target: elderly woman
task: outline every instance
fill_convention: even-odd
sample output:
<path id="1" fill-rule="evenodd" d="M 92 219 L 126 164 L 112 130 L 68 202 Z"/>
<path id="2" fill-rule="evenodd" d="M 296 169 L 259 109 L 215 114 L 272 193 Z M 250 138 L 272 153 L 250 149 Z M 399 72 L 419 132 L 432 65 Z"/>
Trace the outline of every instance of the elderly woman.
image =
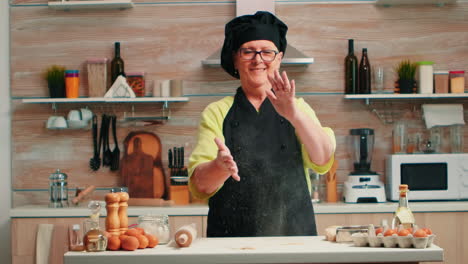
<path id="1" fill-rule="evenodd" d="M 189 165 L 190 182 L 189 187 L 194 196 L 209 200 L 207 237 L 256 236 L 296 236 L 317 234 L 313 209 L 310 197 L 310 180 L 307 170 L 310 168 L 323 175 L 332 166 L 335 147 L 334 133 L 331 129 L 322 127 L 314 112 L 304 100 L 295 98 L 295 82 L 289 80 L 285 72 L 279 73 L 280 64 L 285 52 L 287 26 L 273 15 L 267 12 L 257 12 L 256 14 L 237 17 L 228 23 L 225 28 L 225 39 L 221 56 L 221 63 L 224 70 L 234 77 L 240 79 L 241 85 L 234 96 L 229 96 L 208 105 L 202 114 L 199 129 L 198 142 L 190 158 Z"/>

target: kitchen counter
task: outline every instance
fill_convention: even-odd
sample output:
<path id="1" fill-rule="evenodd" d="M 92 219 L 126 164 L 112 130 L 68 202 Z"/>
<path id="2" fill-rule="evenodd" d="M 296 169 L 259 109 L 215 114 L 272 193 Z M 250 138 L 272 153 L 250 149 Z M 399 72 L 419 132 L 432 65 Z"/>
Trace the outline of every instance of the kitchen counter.
<path id="1" fill-rule="evenodd" d="M 337 243 L 327 241 L 322 237 L 251 237 L 247 238 L 200 238 L 188 248 L 178 248 L 171 245 L 160 245 L 155 248 L 131 251 L 79 252 L 67 252 L 64 256 L 64 264 L 92 263 L 109 264 L 130 263 L 134 264 L 147 263 L 190 263 L 194 264 L 223 263 L 352 263 L 381 263 L 385 262 L 400 263 L 435 262 L 443 262 L 443 249 L 435 245 L 424 249 L 406 248 L 386 248 L 356 247 L 351 244 Z"/>
<path id="2" fill-rule="evenodd" d="M 385 203 L 353 204 L 347 204 L 341 203 L 322 203 L 314 204 L 314 209 L 316 214 L 344 214 L 367 213 L 392 213 L 396 210 L 398 203 L 393 203 L 389 202 Z M 85 207 L 53 208 L 49 208 L 45 205 L 42 206 L 39 205 L 35 206 L 23 206 L 10 209 L 10 217 L 15 218 L 37 218 L 48 217 L 52 218 L 71 217 L 89 217 L 89 210 Z M 154 207 L 142 206 L 129 206 L 128 211 L 128 216 L 137 216 L 147 214 L 166 214 L 170 216 L 206 216 L 208 213 L 208 206 L 204 205 L 191 205 L 187 206 Z M 452 201 L 448 202 L 410 202 L 410 206 L 413 212 L 468 212 L 468 201 Z M 103 206 L 101 212 L 102 217 L 106 215 L 105 204 L 103 201 Z"/>

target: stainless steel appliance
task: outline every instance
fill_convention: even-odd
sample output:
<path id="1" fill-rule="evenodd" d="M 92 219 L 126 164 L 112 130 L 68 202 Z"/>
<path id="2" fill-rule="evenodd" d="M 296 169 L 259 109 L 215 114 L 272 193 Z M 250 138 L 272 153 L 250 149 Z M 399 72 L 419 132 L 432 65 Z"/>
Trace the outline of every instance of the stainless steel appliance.
<path id="1" fill-rule="evenodd" d="M 386 201 L 384 184 L 380 181 L 379 176 L 376 172 L 371 171 L 371 164 L 374 141 L 374 130 L 367 128 L 350 129 L 351 141 L 351 150 L 354 155 L 354 171 L 348 176 L 348 180 L 344 184 L 343 194 L 344 202 L 349 203 L 384 202 Z"/>
<path id="2" fill-rule="evenodd" d="M 460 154 L 410 154 L 388 155 L 386 165 L 386 186 L 388 199 L 392 201 L 398 201 L 398 186 L 401 184 L 407 184 L 411 192 L 409 200 L 468 200 L 468 153 Z"/>

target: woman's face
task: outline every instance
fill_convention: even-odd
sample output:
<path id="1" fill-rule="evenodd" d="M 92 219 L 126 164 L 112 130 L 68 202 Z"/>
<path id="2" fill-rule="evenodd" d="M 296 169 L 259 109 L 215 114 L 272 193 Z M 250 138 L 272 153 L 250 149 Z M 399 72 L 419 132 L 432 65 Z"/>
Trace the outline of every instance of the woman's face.
<path id="1" fill-rule="evenodd" d="M 280 51 L 272 61 L 267 61 L 269 56 L 270 58 L 275 55 L 266 51 L 271 51 L 278 52 L 278 49 L 273 42 L 266 40 L 255 40 L 244 43 L 234 55 L 234 64 L 239 73 L 241 81 L 243 86 L 257 87 L 266 85 L 270 86 L 268 79 L 268 75 L 272 76 L 275 70 L 278 70 L 281 63 L 283 53 Z M 266 52 L 262 54 L 264 61 L 259 54 L 254 53 L 260 51 Z M 246 58 L 254 56 L 252 60 Z"/>

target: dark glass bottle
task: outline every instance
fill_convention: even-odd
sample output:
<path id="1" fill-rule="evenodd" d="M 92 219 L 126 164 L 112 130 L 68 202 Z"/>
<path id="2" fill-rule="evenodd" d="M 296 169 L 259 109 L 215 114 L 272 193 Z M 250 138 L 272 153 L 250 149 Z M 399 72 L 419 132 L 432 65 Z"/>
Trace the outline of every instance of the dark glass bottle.
<path id="1" fill-rule="evenodd" d="M 371 92 L 371 68 L 368 57 L 367 52 L 367 48 L 363 48 L 361 61 L 359 67 L 359 93 L 362 94 L 370 94 Z"/>
<path id="2" fill-rule="evenodd" d="M 122 58 L 120 56 L 120 42 L 115 42 L 115 53 L 114 57 L 111 62 L 111 87 L 119 75 L 121 75 L 125 76 L 124 69 L 124 62 Z"/>
<path id="3" fill-rule="evenodd" d="M 349 38 L 348 43 L 348 53 L 346 57 L 345 58 L 345 93 L 348 94 L 357 94 L 358 92 L 358 61 L 355 55 L 354 54 L 354 40 Z"/>

